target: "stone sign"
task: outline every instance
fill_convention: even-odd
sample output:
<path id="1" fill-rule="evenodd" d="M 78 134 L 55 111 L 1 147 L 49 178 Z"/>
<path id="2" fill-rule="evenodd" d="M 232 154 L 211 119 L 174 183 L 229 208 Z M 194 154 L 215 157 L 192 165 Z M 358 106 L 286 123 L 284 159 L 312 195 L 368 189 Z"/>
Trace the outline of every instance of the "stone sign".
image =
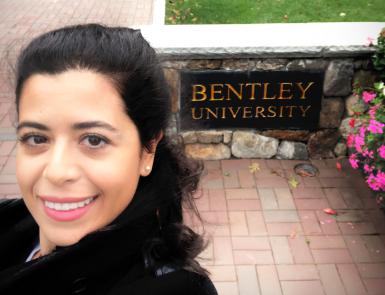
<path id="1" fill-rule="evenodd" d="M 324 73 L 311 71 L 191 71 L 181 71 L 180 120 L 181 131 L 229 128 L 278 129 L 289 129 L 314 130 L 318 128 L 323 88 Z"/>

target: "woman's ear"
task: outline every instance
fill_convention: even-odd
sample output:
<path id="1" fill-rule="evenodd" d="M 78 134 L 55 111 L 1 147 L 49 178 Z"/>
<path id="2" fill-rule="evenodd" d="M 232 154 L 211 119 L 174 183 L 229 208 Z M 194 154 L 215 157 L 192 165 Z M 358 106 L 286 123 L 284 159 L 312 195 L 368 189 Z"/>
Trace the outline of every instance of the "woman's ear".
<path id="1" fill-rule="evenodd" d="M 151 173 L 153 165 L 156 149 L 158 144 L 163 137 L 164 135 L 162 130 L 157 137 L 150 142 L 151 146 L 150 147 L 150 151 L 149 151 L 145 148 L 143 148 L 141 159 L 141 162 L 140 175 L 144 177 L 149 175 Z"/>

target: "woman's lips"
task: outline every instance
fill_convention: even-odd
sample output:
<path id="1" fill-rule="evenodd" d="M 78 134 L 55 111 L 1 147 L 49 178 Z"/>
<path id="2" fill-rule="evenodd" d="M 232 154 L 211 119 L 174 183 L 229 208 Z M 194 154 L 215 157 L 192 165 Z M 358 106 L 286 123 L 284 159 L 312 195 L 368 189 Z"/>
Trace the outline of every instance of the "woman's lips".
<path id="1" fill-rule="evenodd" d="M 48 197 L 44 196 L 41 197 L 45 213 L 51 218 L 57 221 L 72 221 L 81 218 L 93 205 L 98 196 L 82 198 L 76 198 L 68 197 L 64 198 Z"/>

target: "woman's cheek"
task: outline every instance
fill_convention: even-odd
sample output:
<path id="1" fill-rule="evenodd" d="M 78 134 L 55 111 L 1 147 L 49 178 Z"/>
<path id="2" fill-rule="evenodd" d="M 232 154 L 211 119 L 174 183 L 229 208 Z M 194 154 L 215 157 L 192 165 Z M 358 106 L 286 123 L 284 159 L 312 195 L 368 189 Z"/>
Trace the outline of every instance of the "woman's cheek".
<path id="1" fill-rule="evenodd" d="M 39 176 L 39 172 L 41 164 L 37 161 L 21 155 L 16 158 L 16 176 L 18 180 L 19 185 L 22 191 L 25 193 L 33 188 L 33 184 L 38 180 Z"/>

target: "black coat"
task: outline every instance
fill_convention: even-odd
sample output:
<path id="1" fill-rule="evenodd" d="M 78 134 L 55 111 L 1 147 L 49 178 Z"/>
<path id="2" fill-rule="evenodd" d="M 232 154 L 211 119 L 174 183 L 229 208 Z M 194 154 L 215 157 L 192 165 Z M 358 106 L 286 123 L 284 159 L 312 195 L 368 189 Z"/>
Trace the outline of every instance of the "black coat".
<path id="1" fill-rule="evenodd" d="M 113 229 L 96 232 L 88 235 L 76 244 L 68 247 L 59 247 L 50 254 L 28 262 L 24 262 L 32 249 L 38 235 L 38 227 L 21 199 L 0 201 L 0 294 L 53 294 L 57 295 L 66 294 L 107 294 L 111 295 L 126 294 L 165 294 L 169 295 L 176 294 L 213 295 L 217 294 L 213 285 L 207 277 L 177 267 L 167 268 L 160 267 L 156 273 L 151 272 L 146 268 L 141 250 L 149 229 L 157 226 L 156 217 L 146 216 L 133 223 L 121 225 Z"/>

